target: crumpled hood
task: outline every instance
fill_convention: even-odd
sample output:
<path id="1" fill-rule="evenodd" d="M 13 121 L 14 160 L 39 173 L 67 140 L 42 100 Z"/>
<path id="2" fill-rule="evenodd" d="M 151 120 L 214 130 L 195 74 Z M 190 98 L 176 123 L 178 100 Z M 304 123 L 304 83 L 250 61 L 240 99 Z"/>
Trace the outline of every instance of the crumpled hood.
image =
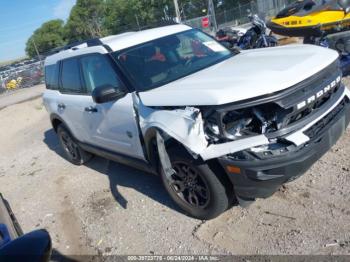
<path id="1" fill-rule="evenodd" d="M 241 53 L 231 58 L 213 66 L 158 88 L 145 92 L 139 94 L 143 104 L 147 106 L 195 106 L 218 105 L 226 104 L 248 99 L 272 93 L 286 89 L 308 78 L 326 67 L 336 60 L 338 56 L 337 52 L 326 48 L 309 45 L 291 45 L 289 46 L 250 50 Z"/>

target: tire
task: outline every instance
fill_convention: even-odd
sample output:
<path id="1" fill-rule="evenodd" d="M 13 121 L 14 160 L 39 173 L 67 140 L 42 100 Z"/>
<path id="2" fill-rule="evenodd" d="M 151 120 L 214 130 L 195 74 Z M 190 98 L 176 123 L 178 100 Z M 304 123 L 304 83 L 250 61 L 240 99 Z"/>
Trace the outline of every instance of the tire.
<path id="1" fill-rule="evenodd" d="M 174 182 L 169 182 L 162 168 L 160 168 L 161 178 L 166 189 L 173 201 L 187 214 L 197 219 L 206 220 L 212 219 L 218 216 L 228 209 L 230 205 L 230 199 L 227 193 L 228 191 L 220 179 L 220 174 L 216 174 L 211 170 L 207 164 L 193 159 L 187 151 L 179 147 L 173 147 L 168 150 L 169 157 L 173 168 L 176 172 L 172 177 Z M 190 185 L 190 189 L 185 186 L 186 183 Z M 187 179 L 191 181 L 183 182 Z M 202 190 L 205 186 L 206 190 Z M 192 177 L 192 180 L 188 177 Z"/>
<path id="2" fill-rule="evenodd" d="M 81 165 L 87 162 L 92 158 L 92 154 L 89 153 L 84 150 L 79 146 L 74 138 L 71 134 L 63 124 L 60 124 L 57 128 L 57 133 L 60 144 L 64 152 L 64 154 L 67 160 L 72 163 L 76 165 Z"/>

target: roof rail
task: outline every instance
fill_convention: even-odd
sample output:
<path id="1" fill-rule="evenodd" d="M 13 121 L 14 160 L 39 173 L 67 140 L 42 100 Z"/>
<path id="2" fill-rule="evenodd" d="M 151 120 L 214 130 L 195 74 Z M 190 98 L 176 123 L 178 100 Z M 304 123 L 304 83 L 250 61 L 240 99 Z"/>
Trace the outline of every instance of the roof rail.
<path id="1" fill-rule="evenodd" d="M 79 41 L 73 42 L 62 47 L 56 48 L 52 50 L 48 53 L 53 53 L 51 54 L 62 52 L 60 51 L 65 51 L 70 49 L 75 50 L 79 48 L 74 48 L 80 45 L 85 44 L 89 47 L 95 46 L 104 45 L 100 39 L 98 38 L 92 38 L 94 39 L 90 39 L 83 41 Z"/>

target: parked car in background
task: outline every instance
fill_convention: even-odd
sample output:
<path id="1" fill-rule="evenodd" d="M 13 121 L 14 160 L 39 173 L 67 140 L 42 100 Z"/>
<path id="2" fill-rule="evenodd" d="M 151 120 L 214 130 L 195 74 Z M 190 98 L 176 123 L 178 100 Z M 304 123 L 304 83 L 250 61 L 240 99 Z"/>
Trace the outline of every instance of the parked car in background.
<path id="1" fill-rule="evenodd" d="M 137 32 L 133 32 L 91 40 L 48 57 L 45 62 L 46 90 L 43 96 L 44 103 L 67 159 L 77 166 L 86 163 L 94 155 L 99 155 L 161 176 L 165 187 L 172 199 L 187 213 L 199 219 L 211 219 L 221 214 L 236 201 L 244 207 L 256 199 L 269 197 L 284 184 L 299 177 L 330 149 L 343 133 L 350 120 L 350 91 L 342 84 L 337 52 L 324 48 L 308 45 L 290 46 L 248 50 L 238 53 L 233 53 L 208 35 L 184 25 L 174 25 Z"/>

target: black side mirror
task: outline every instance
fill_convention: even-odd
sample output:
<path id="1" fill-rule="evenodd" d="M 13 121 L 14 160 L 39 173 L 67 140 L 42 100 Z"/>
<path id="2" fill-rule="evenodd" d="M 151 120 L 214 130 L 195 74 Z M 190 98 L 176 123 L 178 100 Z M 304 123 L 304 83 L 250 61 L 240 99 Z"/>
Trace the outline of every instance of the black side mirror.
<path id="1" fill-rule="evenodd" d="M 107 85 L 103 85 L 103 86 L 98 87 L 93 90 L 92 95 L 93 101 L 98 104 L 114 101 L 115 101 L 125 96 L 127 94 L 126 93 L 122 88 L 118 87 L 118 88 L 111 86 Z"/>

